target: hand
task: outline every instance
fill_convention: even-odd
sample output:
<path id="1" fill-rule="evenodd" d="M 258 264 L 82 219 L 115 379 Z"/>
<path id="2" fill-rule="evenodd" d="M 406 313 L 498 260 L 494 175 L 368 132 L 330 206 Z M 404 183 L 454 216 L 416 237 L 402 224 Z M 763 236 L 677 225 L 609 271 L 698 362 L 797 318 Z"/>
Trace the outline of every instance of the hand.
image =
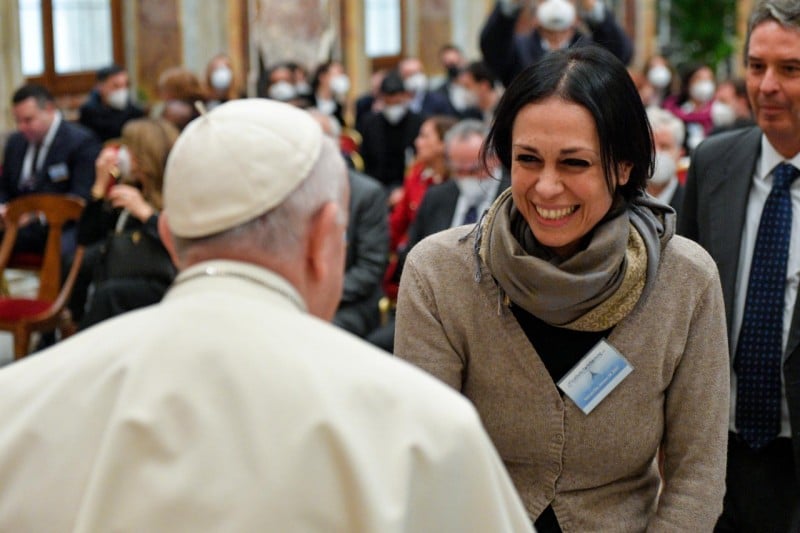
<path id="1" fill-rule="evenodd" d="M 392 190 L 388 198 L 388 207 L 392 207 L 396 205 L 403 199 L 404 195 L 404 190 L 401 186 Z"/>
<path id="2" fill-rule="evenodd" d="M 155 209 L 144 199 L 141 193 L 137 188 L 127 185 L 114 185 L 110 191 L 108 197 L 113 207 L 122 208 L 126 209 L 135 217 L 143 223 L 155 213 Z"/>
<path id="3" fill-rule="evenodd" d="M 92 189 L 92 195 L 97 198 L 102 198 L 108 190 L 110 184 L 119 174 L 119 169 L 117 165 L 118 155 L 118 148 L 114 147 L 105 147 L 98 156 L 95 162 L 95 170 L 96 168 L 95 180 Z"/>

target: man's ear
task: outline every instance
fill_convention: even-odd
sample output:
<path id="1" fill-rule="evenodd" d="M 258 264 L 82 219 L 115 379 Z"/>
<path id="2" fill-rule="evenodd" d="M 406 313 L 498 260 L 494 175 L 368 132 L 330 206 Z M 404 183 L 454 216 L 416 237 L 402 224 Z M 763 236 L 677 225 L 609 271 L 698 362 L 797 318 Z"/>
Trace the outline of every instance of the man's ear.
<path id="1" fill-rule="evenodd" d="M 173 237 L 168 225 L 168 217 L 166 212 L 162 211 L 158 217 L 158 232 L 162 243 L 168 252 L 173 263 L 179 270 L 182 269 L 174 247 Z"/>
<path id="2" fill-rule="evenodd" d="M 338 222 L 340 206 L 331 201 L 326 203 L 311 220 L 307 237 L 306 258 L 310 276 L 312 281 L 317 282 L 328 279 L 332 268 L 338 267 L 331 262 L 336 252 L 335 246 L 342 246 L 343 235 L 339 235 L 343 230 Z"/>

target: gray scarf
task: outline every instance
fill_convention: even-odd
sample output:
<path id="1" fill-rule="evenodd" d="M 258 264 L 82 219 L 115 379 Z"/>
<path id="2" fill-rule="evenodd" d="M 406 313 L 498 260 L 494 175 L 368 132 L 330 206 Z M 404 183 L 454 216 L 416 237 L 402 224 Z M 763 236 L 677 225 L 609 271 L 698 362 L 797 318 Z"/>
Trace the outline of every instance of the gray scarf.
<path id="1" fill-rule="evenodd" d="M 528 224 L 514 205 L 510 188 L 498 197 L 478 225 L 475 246 L 476 252 L 500 287 L 506 304 L 512 301 L 533 315 L 554 326 L 586 331 L 602 331 L 613 326 L 625 317 L 650 290 L 658 268 L 661 251 L 675 233 L 675 211 L 642 192 L 629 201 L 618 201 L 587 237 L 588 244 L 572 256 L 562 259 L 537 242 Z"/>

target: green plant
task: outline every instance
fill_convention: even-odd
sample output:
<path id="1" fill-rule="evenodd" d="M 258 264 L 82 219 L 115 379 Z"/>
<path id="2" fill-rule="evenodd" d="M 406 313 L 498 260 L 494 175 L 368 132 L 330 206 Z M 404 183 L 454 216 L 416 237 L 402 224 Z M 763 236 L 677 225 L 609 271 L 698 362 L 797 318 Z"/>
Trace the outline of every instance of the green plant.
<path id="1" fill-rule="evenodd" d="M 714 69 L 722 62 L 728 59 L 734 51 L 736 6 L 736 0 L 670 0 L 670 18 L 674 42 L 671 46 L 675 63 L 688 61 L 707 64 Z"/>

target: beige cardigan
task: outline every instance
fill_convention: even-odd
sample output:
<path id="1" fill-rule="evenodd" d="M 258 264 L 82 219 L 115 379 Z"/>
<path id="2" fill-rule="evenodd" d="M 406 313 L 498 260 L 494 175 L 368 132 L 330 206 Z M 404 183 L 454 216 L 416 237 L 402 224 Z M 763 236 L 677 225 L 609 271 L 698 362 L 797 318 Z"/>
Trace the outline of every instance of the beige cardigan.
<path id="1" fill-rule="evenodd" d="M 723 302 L 716 266 L 703 248 L 682 237 L 673 237 L 663 252 L 657 278 L 649 296 L 615 327 L 607 340 L 630 361 L 635 370 L 588 416 L 560 393 L 511 311 L 500 303 L 499 291 L 484 265 L 480 283 L 475 281 L 474 235 L 463 242 L 457 241 L 469 231 L 461 226 L 435 235 L 416 246 L 408 257 L 399 292 L 395 354 L 429 371 L 473 401 L 517 488 L 531 518 L 536 518 L 551 503 L 564 532 L 711 531 L 723 506 L 729 394 L 729 362 Z M 664 488 L 659 495 L 660 480 L 655 458 L 660 445 L 666 454 Z"/>

